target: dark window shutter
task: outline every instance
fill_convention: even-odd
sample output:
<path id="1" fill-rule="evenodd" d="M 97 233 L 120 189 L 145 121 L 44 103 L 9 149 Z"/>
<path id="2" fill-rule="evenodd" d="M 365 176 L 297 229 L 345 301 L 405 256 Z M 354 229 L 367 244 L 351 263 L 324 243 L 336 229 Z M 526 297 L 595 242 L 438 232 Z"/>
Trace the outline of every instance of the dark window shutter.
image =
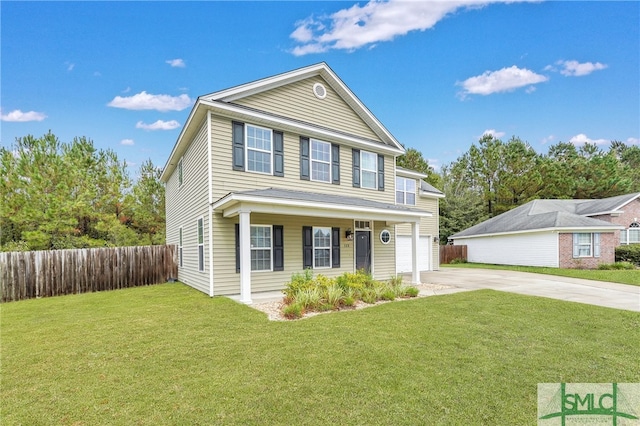
<path id="1" fill-rule="evenodd" d="M 237 170 L 244 171 L 244 157 L 245 159 L 244 150 L 244 124 L 239 122 L 232 122 L 233 155 L 233 170 Z"/>
<path id="2" fill-rule="evenodd" d="M 312 227 L 308 226 L 303 226 L 303 269 L 313 268 L 313 242 Z"/>
<path id="3" fill-rule="evenodd" d="M 235 224 L 235 255 L 236 269 L 236 273 L 240 273 L 240 239 L 239 224 Z"/>
<path id="4" fill-rule="evenodd" d="M 353 187 L 360 187 L 360 150 L 356 149 L 352 149 L 353 167 Z"/>
<path id="5" fill-rule="evenodd" d="M 284 261 L 283 238 L 283 225 L 273 225 L 273 271 L 284 271 Z"/>
<path id="6" fill-rule="evenodd" d="M 336 144 L 332 144 L 331 148 L 332 168 L 332 183 L 340 185 L 340 147 Z"/>
<path id="7" fill-rule="evenodd" d="M 334 227 L 332 230 L 332 249 L 331 253 L 332 257 L 332 268 L 340 268 L 340 228 Z"/>
<path id="8" fill-rule="evenodd" d="M 274 176 L 284 176 L 284 157 L 283 136 L 283 132 L 273 131 L 274 147 Z"/>
<path id="9" fill-rule="evenodd" d="M 378 155 L 378 190 L 380 191 L 384 191 L 384 182 L 385 178 L 384 171 L 384 156 L 382 155 Z"/>
<path id="10" fill-rule="evenodd" d="M 300 178 L 303 180 L 310 180 L 310 155 L 309 148 L 310 150 L 309 142 L 309 138 L 304 137 L 300 137 Z"/>

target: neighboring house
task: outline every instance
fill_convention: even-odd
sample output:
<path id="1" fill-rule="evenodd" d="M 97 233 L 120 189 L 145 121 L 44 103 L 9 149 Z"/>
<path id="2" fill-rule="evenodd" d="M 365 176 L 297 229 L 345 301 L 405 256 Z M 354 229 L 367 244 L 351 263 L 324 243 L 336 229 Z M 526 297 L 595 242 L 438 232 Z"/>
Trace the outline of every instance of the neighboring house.
<path id="1" fill-rule="evenodd" d="M 331 277 L 360 269 L 368 270 L 377 279 L 388 279 L 397 274 L 397 257 L 409 258 L 412 281 L 418 283 L 421 269 L 437 269 L 438 200 L 443 194 L 419 180 L 423 175 L 404 170 L 396 172 L 395 158 L 405 152 L 402 146 L 324 62 L 314 65 L 199 97 L 194 106 L 165 166 L 161 179 L 166 185 L 167 243 L 178 245 L 179 280 L 212 296 L 240 294 L 241 302 L 251 303 L 251 293 L 283 289 L 292 274 L 309 268 Z M 411 254 L 399 252 L 411 247 Z M 420 244 L 427 237 L 426 248 Z"/>
<path id="2" fill-rule="evenodd" d="M 455 245 L 467 245 L 467 258 L 469 262 L 514 265 L 559 267 L 562 268 L 595 268 L 602 263 L 613 263 L 615 259 L 615 247 L 621 244 L 640 243 L 640 192 L 597 200 L 565 200 L 547 199 L 535 200 L 450 236 Z"/>

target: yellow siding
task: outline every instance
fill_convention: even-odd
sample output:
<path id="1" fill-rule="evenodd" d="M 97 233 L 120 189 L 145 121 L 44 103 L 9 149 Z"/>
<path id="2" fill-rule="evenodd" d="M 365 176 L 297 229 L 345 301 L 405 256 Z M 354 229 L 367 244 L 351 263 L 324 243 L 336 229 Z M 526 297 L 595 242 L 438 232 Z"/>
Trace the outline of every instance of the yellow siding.
<path id="1" fill-rule="evenodd" d="M 372 241 L 374 262 L 374 278 L 378 280 L 387 280 L 394 276 L 395 276 L 395 238 L 392 237 L 388 244 L 382 244 L 380 237 L 380 232 L 386 228 L 393 236 L 393 227 L 386 226 L 384 222 L 375 221 L 371 237 Z"/>
<path id="2" fill-rule="evenodd" d="M 344 238 L 344 231 L 349 227 L 353 228 L 353 222 L 349 220 L 340 220 L 320 218 L 258 214 L 252 214 L 250 220 L 253 225 L 283 225 L 284 239 L 284 271 L 257 271 L 251 273 L 252 292 L 257 292 L 281 290 L 290 279 L 292 274 L 303 271 L 302 246 L 302 226 L 341 227 L 341 268 L 317 269 L 313 273 L 334 277 L 353 270 L 353 243 Z M 224 218 L 219 214 L 214 214 L 214 268 L 215 274 L 214 295 L 223 295 L 240 294 L 240 274 L 235 271 L 235 223 L 238 223 L 238 218 Z"/>
<path id="3" fill-rule="evenodd" d="M 352 147 L 344 145 L 340 145 L 340 186 L 329 183 L 300 180 L 300 163 L 299 140 L 301 135 L 284 132 L 284 177 L 280 177 L 245 171 L 233 171 L 232 166 L 232 147 L 231 120 L 218 117 L 213 117 L 212 122 L 213 174 L 213 199 L 216 200 L 231 192 L 250 190 L 272 187 L 303 191 L 365 198 L 391 204 L 395 202 L 394 158 L 390 155 L 385 156 L 385 191 L 381 191 L 362 188 L 353 188 L 352 183 Z"/>
<path id="4" fill-rule="evenodd" d="M 379 139 L 371 129 L 329 85 L 321 76 L 311 78 L 234 101 L 235 103 L 314 124 L 370 139 L 378 140 Z M 327 96 L 323 99 L 318 99 L 313 93 L 312 87 L 316 83 L 322 83 L 327 91 Z"/>
<path id="5" fill-rule="evenodd" d="M 209 285 L 208 264 L 208 229 L 207 142 L 207 127 L 205 122 L 183 156 L 183 185 L 178 188 L 178 168 L 176 168 L 166 183 L 166 221 L 167 233 L 166 240 L 168 244 L 179 244 L 179 227 L 183 226 L 183 267 L 179 268 L 178 279 L 183 282 L 208 294 Z M 205 272 L 198 272 L 197 220 L 200 216 L 204 218 Z"/>

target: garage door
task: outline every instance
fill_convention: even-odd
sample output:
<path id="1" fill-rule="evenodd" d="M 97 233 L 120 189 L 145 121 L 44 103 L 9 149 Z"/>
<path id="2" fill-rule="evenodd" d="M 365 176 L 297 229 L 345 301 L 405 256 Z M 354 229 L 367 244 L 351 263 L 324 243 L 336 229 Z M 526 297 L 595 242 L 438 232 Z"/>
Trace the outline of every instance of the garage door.
<path id="1" fill-rule="evenodd" d="M 397 236 L 396 247 L 397 252 L 396 255 L 396 269 L 397 273 L 404 272 L 411 272 L 412 268 L 412 243 L 411 245 L 412 237 L 410 236 L 401 236 Z M 429 243 L 432 237 L 426 236 L 421 236 L 419 240 L 419 251 L 418 266 L 420 271 L 429 270 Z"/>

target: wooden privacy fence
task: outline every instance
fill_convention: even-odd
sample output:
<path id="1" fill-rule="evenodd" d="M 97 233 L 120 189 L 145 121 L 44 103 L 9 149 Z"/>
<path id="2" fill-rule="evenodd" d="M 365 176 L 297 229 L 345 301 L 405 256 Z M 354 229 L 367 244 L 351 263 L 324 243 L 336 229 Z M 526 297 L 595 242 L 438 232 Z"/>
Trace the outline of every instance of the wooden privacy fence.
<path id="1" fill-rule="evenodd" d="M 440 246 L 440 250 L 439 254 L 440 260 L 440 264 L 449 264 L 452 260 L 456 259 L 460 259 L 467 260 L 467 245 L 444 245 Z"/>
<path id="2" fill-rule="evenodd" d="M 175 260 L 175 245 L 164 245 L 162 246 L 146 246 L 23 252 L 8 252 L 0 253 L 0 289 L 2 302 L 79 293 L 110 290 L 163 283 L 177 276 L 177 264 Z"/>

